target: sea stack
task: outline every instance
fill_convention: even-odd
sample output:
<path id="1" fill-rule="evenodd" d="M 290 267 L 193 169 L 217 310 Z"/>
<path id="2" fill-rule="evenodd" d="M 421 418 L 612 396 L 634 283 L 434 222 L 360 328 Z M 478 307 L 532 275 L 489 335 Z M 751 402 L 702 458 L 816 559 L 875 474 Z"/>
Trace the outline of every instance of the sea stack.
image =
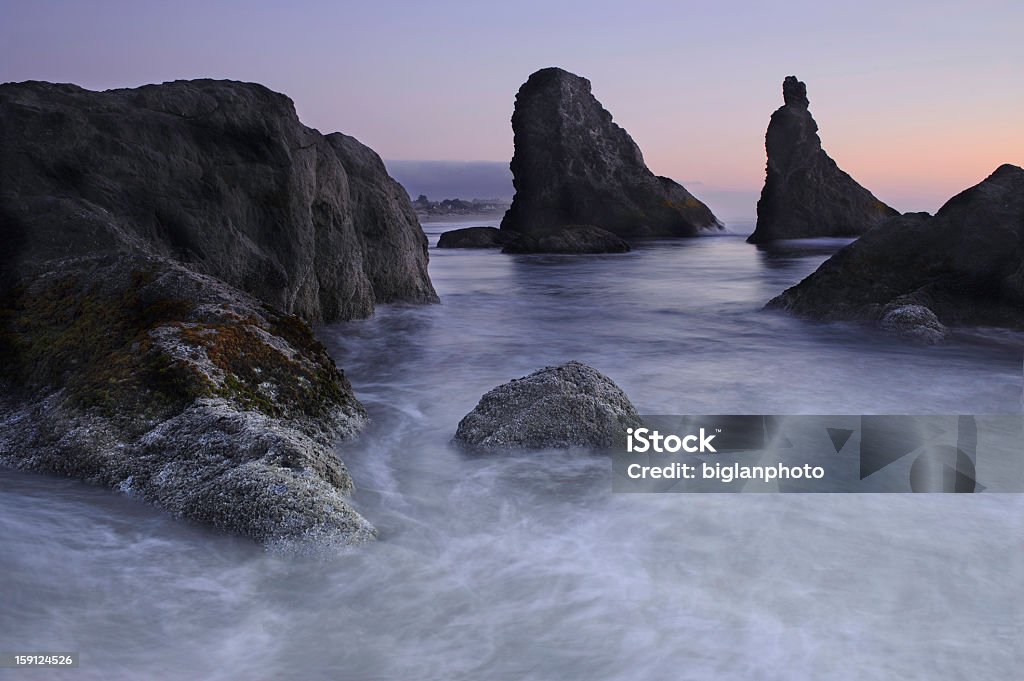
<path id="1" fill-rule="evenodd" d="M 820 320 L 875 320 L 886 330 L 932 343 L 945 335 L 945 327 L 977 325 L 1024 329 L 1024 169 L 1005 163 L 979 184 L 954 196 L 933 216 L 923 213 L 902 215 L 892 219 L 836 253 L 807 278 L 769 302 L 769 306 Z"/>
<path id="2" fill-rule="evenodd" d="M 784 105 L 772 114 L 766 135 L 767 175 L 757 206 L 757 222 L 755 231 L 747 240 L 751 243 L 763 243 L 778 239 L 858 236 L 898 213 L 873 195 L 839 167 L 822 148 L 817 125 L 809 110 L 806 85 L 794 76 L 787 76 L 783 83 Z"/>
<path id="3" fill-rule="evenodd" d="M 628 133 L 613 122 L 612 116 L 592 94 L 590 81 L 559 68 L 546 68 L 533 73 L 517 93 L 512 121 L 515 147 L 511 165 L 516 193 L 500 229 L 523 233 L 555 232 L 569 225 L 589 225 L 621 237 L 666 236 L 691 237 L 706 231 L 718 232 L 724 227 L 706 206 L 675 181 L 654 175 L 645 165 L 642 153 Z"/>

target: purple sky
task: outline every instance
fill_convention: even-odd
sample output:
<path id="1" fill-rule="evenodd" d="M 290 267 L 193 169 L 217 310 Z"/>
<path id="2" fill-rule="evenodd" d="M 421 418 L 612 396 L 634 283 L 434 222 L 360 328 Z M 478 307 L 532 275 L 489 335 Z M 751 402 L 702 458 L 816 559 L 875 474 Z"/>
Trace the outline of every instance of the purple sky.
<path id="1" fill-rule="evenodd" d="M 982 179 L 1002 162 L 1024 164 L 1024 3 L 1020 0 L 960 2 L 646 2 L 385 2 L 60 2 L 5 0 L 0 5 L 0 80 L 70 81 L 96 90 L 198 76 L 258 81 L 293 97 L 304 122 L 325 132 L 340 130 L 356 136 L 388 159 L 509 160 L 513 148 L 509 118 L 515 92 L 531 71 L 555 64 L 591 79 L 595 94 L 637 141 L 652 169 L 686 183 L 693 192 L 758 192 L 764 177 L 763 135 L 770 113 L 781 104 L 781 78 L 793 73 L 805 81 L 826 149 L 840 165 L 880 197 L 901 210 L 934 210 L 951 194 Z"/>

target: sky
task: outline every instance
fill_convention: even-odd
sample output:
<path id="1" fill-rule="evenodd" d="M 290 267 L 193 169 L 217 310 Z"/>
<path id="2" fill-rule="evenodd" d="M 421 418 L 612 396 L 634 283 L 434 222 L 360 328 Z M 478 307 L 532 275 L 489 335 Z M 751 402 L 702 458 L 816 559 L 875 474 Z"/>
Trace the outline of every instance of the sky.
<path id="1" fill-rule="evenodd" d="M 1024 165 L 1024 8 L 1022 0 L 929 1 L 707 2 L 561 2 L 557 0 L 392 2 L 387 1 L 195 2 L 1 0 L 0 5 L 0 81 L 50 80 L 102 90 L 184 78 L 211 77 L 260 82 L 291 97 L 303 122 L 324 132 L 343 131 L 371 146 L 385 159 L 505 161 L 512 157 L 510 121 L 516 90 L 535 69 L 557 65 L 592 80 L 594 94 L 638 143 L 651 170 L 679 181 L 718 211 L 750 214 L 764 178 L 764 133 L 771 112 L 781 104 L 781 80 L 790 73 L 804 80 L 825 148 L 838 164 L 883 200 L 901 210 L 935 210 L 951 195 L 981 180 L 1004 161 Z"/>

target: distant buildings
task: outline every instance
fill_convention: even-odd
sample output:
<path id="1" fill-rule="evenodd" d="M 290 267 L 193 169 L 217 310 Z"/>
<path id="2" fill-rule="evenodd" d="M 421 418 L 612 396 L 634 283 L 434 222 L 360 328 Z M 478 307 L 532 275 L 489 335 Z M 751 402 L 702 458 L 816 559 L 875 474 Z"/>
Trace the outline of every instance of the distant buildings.
<path id="1" fill-rule="evenodd" d="M 438 201 L 431 201 L 425 194 L 420 194 L 412 203 L 417 214 L 430 216 L 445 215 L 466 215 L 502 213 L 508 208 L 509 202 L 498 199 L 479 199 L 465 200 L 457 198 Z"/>

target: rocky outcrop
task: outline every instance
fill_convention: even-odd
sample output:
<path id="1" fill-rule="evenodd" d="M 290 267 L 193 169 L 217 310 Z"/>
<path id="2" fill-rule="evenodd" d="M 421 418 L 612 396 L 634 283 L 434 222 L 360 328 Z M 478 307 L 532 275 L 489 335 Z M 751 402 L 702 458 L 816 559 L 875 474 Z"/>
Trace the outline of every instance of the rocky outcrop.
<path id="1" fill-rule="evenodd" d="M 427 242 L 403 189 L 388 176 L 377 154 L 352 138 L 337 133 L 326 137 L 298 122 L 291 100 L 260 85 L 202 79 L 104 92 L 39 82 L 0 85 L 0 299 L 0 465 L 71 476 L 115 488 L 184 517 L 269 544 L 348 543 L 372 537 L 373 529 L 345 500 L 353 484 L 334 449 L 335 440 L 353 435 L 365 421 L 364 408 L 306 323 L 367 316 L 376 303 L 437 301 L 427 274 Z"/>
<path id="2" fill-rule="evenodd" d="M 373 537 L 373 529 L 345 500 L 353 482 L 333 448 L 333 440 L 356 433 L 366 418 L 347 381 L 305 323 L 213 278 L 158 257 L 111 255 L 59 260 L 51 271 L 23 281 L 0 301 L 0 395 L 0 465 L 64 475 L 108 486 L 187 518 L 268 544 L 349 543 Z"/>
<path id="3" fill-rule="evenodd" d="M 626 395 L 610 379 L 594 369 L 579 362 L 572 361 L 563 365 L 545 368 L 497 387 L 485 394 L 474 409 L 460 421 L 453 442 L 466 446 L 485 449 L 530 448 L 609 447 L 626 440 L 626 428 L 642 426 L 641 418 Z"/>
<path id="4" fill-rule="evenodd" d="M 592 225 L 567 225 L 561 228 L 549 231 L 536 231 L 523 234 L 504 247 L 503 252 L 508 253 L 590 254 L 613 253 L 623 253 L 631 250 L 629 244 L 623 239 L 608 231 Z"/>
<path id="5" fill-rule="evenodd" d="M 476 226 L 447 231 L 441 234 L 437 246 L 439 248 L 501 248 L 518 238 L 518 234 L 511 232 L 499 230 L 498 228 L 485 226 Z"/>
<path id="6" fill-rule="evenodd" d="M 558 68 L 545 68 L 531 75 L 518 92 L 512 119 L 515 149 L 511 164 L 516 194 L 501 223 L 501 229 L 518 232 L 551 231 L 570 225 L 594 225 L 622 237 L 657 236 L 696 236 L 705 230 L 718 231 L 724 228 L 707 207 L 676 182 L 653 174 L 645 165 L 642 154 L 628 133 L 613 122 L 611 115 L 592 94 L 590 81 Z"/>
<path id="7" fill-rule="evenodd" d="M 376 302 L 437 300 L 427 275 L 426 241 L 407 198 L 373 151 L 344 135 L 325 136 L 299 123 L 291 99 L 258 85 L 215 80 L 194 80 L 95 93 L 72 85 L 33 82 L 0 84 L 0 210 L 6 231 L 16 234 L 16 252 L 6 254 L 15 278 L 54 258 L 115 250 L 139 252 L 185 262 L 195 271 L 210 274 L 285 311 L 319 322 L 368 315 Z"/>
<path id="8" fill-rule="evenodd" d="M 767 169 L 766 181 L 757 204 L 757 222 L 755 231 L 747 240 L 752 243 L 762 243 L 778 239 L 855 236 L 860 235 L 898 213 L 875 197 L 840 168 L 822 148 L 817 125 L 810 113 L 805 84 L 789 75 L 783 82 L 784 105 L 772 114 L 766 135 Z"/>
<path id="9" fill-rule="evenodd" d="M 944 331 L 940 326 L 988 325 L 1024 329 L 1024 169 L 1004 164 L 979 184 L 951 198 L 933 217 L 923 213 L 897 216 L 836 253 L 807 278 L 769 302 L 768 306 L 819 319 L 879 320 L 892 330 L 919 328 L 919 333 L 932 339 Z"/>

